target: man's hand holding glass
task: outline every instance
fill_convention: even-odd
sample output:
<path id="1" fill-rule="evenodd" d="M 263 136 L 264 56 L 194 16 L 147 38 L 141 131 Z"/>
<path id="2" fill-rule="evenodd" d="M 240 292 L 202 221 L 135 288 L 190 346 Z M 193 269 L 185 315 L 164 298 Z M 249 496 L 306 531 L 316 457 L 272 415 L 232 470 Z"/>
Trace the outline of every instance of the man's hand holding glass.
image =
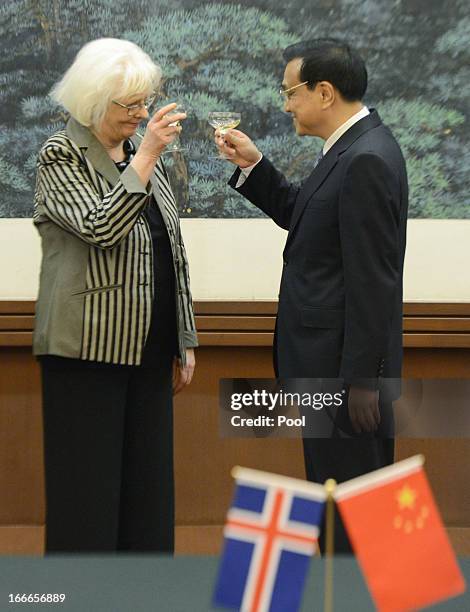
<path id="1" fill-rule="evenodd" d="M 218 128 L 215 132 L 215 142 L 222 157 L 224 155 L 226 159 L 241 168 L 249 167 L 257 163 L 263 156 L 251 139 L 245 134 L 238 130 L 232 129 L 222 134 Z"/>

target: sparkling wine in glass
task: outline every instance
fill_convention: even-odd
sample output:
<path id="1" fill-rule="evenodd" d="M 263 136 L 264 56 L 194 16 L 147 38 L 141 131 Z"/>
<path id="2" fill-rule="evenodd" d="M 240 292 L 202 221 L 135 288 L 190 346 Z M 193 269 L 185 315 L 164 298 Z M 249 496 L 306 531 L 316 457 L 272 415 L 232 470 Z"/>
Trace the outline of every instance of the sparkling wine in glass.
<path id="1" fill-rule="evenodd" d="M 167 145 L 163 153 L 170 153 L 177 152 L 186 150 L 181 145 L 179 135 L 178 133 L 171 143 Z M 178 104 L 175 108 L 165 115 L 171 119 L 171 116 L 181 113 L 185 113 L 187 112 L 183 104 Z M 178 121 L 169 124 L 171 127 L 179 125 Z"/>
<path id="2" fill-rule="evenodd" d="M 228 130 L 236 127 L 240 124 L 241 118 L 241 114 L 237 112 L 221 111 L 216 111 L 208 113 L 208 122 L 214 129 L 218 129 L 223 136 Z M 229 159 L 225 154 L 220 153 L 216 158 L 221 159 Z"/>

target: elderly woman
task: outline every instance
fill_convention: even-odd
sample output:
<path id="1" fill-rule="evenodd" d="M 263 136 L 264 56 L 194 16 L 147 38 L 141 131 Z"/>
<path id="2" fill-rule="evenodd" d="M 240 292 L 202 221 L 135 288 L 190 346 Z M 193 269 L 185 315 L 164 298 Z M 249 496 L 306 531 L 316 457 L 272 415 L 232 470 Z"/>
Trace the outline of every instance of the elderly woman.
<path id="1" fill-rule="evenodd" d="M 125 40 L 99 39 L 84 46 L 51 95 L 71 115 L 66 128 L 48 139 L 39 153 L 34 221 L 42 239 L 42 260 L 33 349 L 39 359 L 42 373 L 47 517 L 46 551 L 173 551 L 174 532 L 172 395 L 190 383 L 195 363 L 193 347 L 197 345 L 187 262 L 175 201 L 161 155 L 181 129 L 175 122 L 185 119 L 185 114 L 167 115 L 177 104 L 162 107 L 149 121 L 142 138 L 136 135 L 140 122 L 146 118 L 161 77 L 161 69 L 136 45 Z"/>

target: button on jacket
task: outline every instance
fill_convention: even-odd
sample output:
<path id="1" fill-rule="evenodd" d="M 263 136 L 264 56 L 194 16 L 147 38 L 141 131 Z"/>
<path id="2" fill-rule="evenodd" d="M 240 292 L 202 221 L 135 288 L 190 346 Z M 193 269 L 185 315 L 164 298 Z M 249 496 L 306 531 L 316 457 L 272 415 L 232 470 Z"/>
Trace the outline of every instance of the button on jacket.
<path id="1" fill-rule="evenodd" d="M 176 203 L 163 165 L 160 159 L 146 188 L 131 165 L 121 175 L 113 161 L 89 129 L 70 118 L 65 130 L 58 132 L 46 141 L 39 154 L 34 211 L 34 222 L 41 236 L 43 253 L 33 346 L 35 355 L 49 354 L 115 364 L 139 365 L 150 324 L 154 294 L 153 253 L 151 233 L 143 212 L 153 195 L 160 209 L 167 229 L 172 251 L 175 276 L 179 357 L 185 362 L 185 349 L 198 345 L 190 289 L 187 257 L 182 239 Z"/>

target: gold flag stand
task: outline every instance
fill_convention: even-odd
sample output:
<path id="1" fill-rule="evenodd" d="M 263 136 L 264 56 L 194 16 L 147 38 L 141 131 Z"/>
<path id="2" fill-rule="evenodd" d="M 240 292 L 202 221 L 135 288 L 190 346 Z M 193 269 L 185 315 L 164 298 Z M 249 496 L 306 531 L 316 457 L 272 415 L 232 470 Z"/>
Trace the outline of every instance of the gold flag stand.
<path id="1" fill-rule="evenodd" d="M 333 612 L 333 566 L 334 544 L 334 501 L 333 494 L 337 484 L 334 479 L 328 479 L 324 484 L 327 495 L 326 508 L 326 526 L 325 549 L 325 559 L 324 612 Z"/>

